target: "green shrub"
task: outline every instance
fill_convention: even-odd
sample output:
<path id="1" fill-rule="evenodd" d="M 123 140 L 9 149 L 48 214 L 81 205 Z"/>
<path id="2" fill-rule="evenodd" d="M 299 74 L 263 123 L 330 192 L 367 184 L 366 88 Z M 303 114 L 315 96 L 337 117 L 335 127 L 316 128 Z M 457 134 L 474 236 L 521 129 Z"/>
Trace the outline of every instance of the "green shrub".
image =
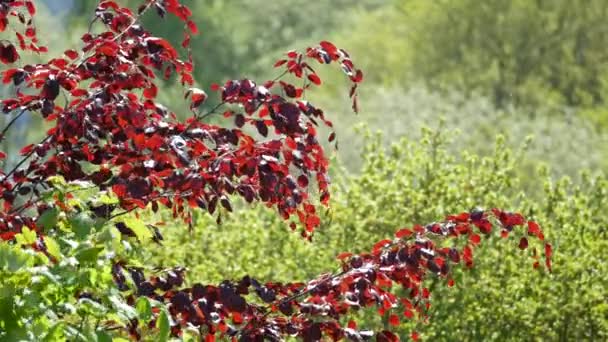
<path id="1" fill-rule="evenodd" d="M 446 214 L 469 210 L 476 206 L 501 207 L 519 211 L 542 223 L 547 236 L 555 244 L 554 273 L 529 272 L 530 263 L 515 255 L 520 252 L 515 241 L 506 244 L 491 240 L 476 252 L 480 260 L 472 272 L 456 272 L 456 287 L 447 288 L 441 279 L 435 285 L 432 325 L 417 327 L 428 340 L 453 340 L 455 335 L 465 340 L 551 340 L 604 339 L 608 337 L 608 306 L 605 302 L 605 285 L 608 281 L 608 268 L 603 260 L 608 244 L 607 232 L 608 220 L 608 180 L 583 174 L 578 185 L 565 178 L 553 182 L 545 167 L 526 177 L 539 180 L 536 193 L 525 195 L 521 190 L 522 183 L 527 182 L 518 172 L 518 154 L 504 147 L 504 139 L 498 138 L 493 155 L 482 157 L 467 152 L 457 155 L 450 151 L 451 133 L 425 130 L 420 144 L 404 139 L 385 148 L 381 136 L 366 132 L 367 142 L 362 154 L 363 166 L 359 175 L 350 175 L 343 170 L 335 169 L 333 205 L 324 218 L 325 225 L 316 233 L 312 245 L 304 241 L 296 234 L 287 234 L 279 230 L 286 225 L 263 207 L 244 208 L 224 218 L 220 226 L 210 216 L 198 216 L 194 232 L 167 227 L 164 248 L 155 251 L 152 262 L 166 265 L 190 265 L 189 277 L 198 281 L 216 282 L 226 278 L 238 278 L 246 274 L 253 274 L 268 280 L 306 279 L 323 271 L 333 271 L 338 266 L 334 256 L 346 250 L 355 252 L 368 250 L 373 242 L 392 235 L 395 228 L 442 219 Z M 371 328 L 387 323 L 369 320 L 366 324 Z M 404 335 L 411 326 L 406 323 L 401 331 Z"/>
<path id="2" fill-rule="evenodd" d="M 49 208 L 40 216 L 37 222 L 40 231 L 36 232 L 24 226 L 20 233 L 15 235 L 15 243 L 0 243 L 0 341 L 111 341 L 114 335 L 113 341 L 126 341 L 124 332 L 107 326 L 109 322 L 120 322 L 138 318 L 145 322 L 144 317 L 125 300 L 125 293 L 117 288 L 113 263 L 117 260 L 136 263 L 139 256 L 137 240 L 145 241 L 146 227 L 137 231 L 136 237 L 129 238 L 121 233 L 110 221 L 93 216 L 86 208 L 93 203 L 97 205 L 118 203 L 117 199 L 105 193 L 95 193 L 90 184 L 76 183 L 67 184 L 57 176 L 53 182 L 53 187 L 43 192 L 43 199 L 60 201 L 67 204 L 61 209 Z M 133 215 L 127 215 L 124 219 L 136 222 Z"/>

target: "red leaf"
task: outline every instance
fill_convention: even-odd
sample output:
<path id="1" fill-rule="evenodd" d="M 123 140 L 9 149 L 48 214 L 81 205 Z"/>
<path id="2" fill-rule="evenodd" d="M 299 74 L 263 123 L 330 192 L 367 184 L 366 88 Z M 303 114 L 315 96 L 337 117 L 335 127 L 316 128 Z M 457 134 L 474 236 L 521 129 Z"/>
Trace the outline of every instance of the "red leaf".
<path id="1" fill-rule="evenodd" d="M 409 237 L 415 233 L 411 230 L 407 228 L 403 228 L 395 233 L 395 236 L 400 239 L 406 237 L 406 238 Z"/>
<path id="2" fill-rule="evenodd" d="M 25 2 L 25 4 L 30 15 L 30 16 L 34 16 L 36 12 L 36 9 L 33 3 L 33 2 L 28 0 L 28 1 Z"/>
<path id="3" fill-rule="evenodd" d="M 348 258 L 353 255 L 352 253 L 348 252 L 343 252 L 339 254 L 338 254 L 336 258 L 339 260 L 343 260 L 347 258 Z"/>
<path id="4" fill-rule="evenodd" d="M 404 312 L 404 316 L 409 319 L 412 319 L 414 317 L 414 313 L 410 310 L 405 310 Z"/>
<path id="5" fill-rule="evenodd" d="M 268 128 L 264 122 L 263 120 L 256 120 L 255 123 L 256 129 L 258 130 L 259 134 L 265 137 L 268 135 Z"/>
<path id="6" fill-rule="evenodd" d="M 320 224 L 320 219 L 318 216 L 314 215 L 309 215 L 306 220 L 306 225 L 308 230 L 311 231 Z"/>
<path id="7" fill-rule="evenodd" d="M 321 79 L 315 74 L 309 74 L 308 77 L 308 79 L 312 82 L 317 85 L 321 85 Z"/>
<path id="8" fill-rule="evenodd" d="M 531 235 L 537 236 L 540 240 L 543 240 L 544 239 L 544 235 L 543 235 L 539 226 L 536 222 L 532 221 L 528 221 L 528 234 Z"/>
<path id="9" fill-rule="evenodd" d="M 21 50 L 26 50 L 26 45 L 24 36 L 20 33 L 19 32 L 15 32 L 16 37 L 17 36 L 19 44 Z"/>
<path id="10" fill-rule="evenodd" d="M 373 247 L 372 251 L 375 255 L 377 253 L 383 248 L 393 242 L 392 241 L 392 240 L 387 239 L 377 242 Z"/>
<path id="11" fill-rule="evenodd" d="M 362 82 L 363 78 L 363 74 L 361 70 L 357 70 L 355 75 L 351 77 L 351 80 L 356 83 L 358 83 Z"/>
<path id="12" fill-rule="evenodd" d="M 474 245 L 478 245 L 480 242 L 480 236 L 477 234 L 471 234 L 469 238 L 469 239 Z"/>
<path id="13" fill-rule="evenodd" d="M 116 184 L 112 186 L 112 191 L 120 198 L 126 197 L 127 193 L 127 189 L 125 185 L 123 184 Z"/>
<path id="14" fill-rule="evenodd" d="M 88 91 L 86 89 L 78 88 L 71 91 L 70 94 L 75 97 L 81 97 L 87 95 L 88 95 Z"/>
<path id="15" fill-rule="evenodd" d="M 1 239 L 5 241 L 9 241 L 14 239 L 14 236 L 18 233 L 13 231 L 7 231 L 9 232 L 4 232 L 0 234 L 0 239 Z"/>
<path id="16" fill-rule="evenodd" d="M 336 55 L 338 50 L 335 45 L 330 42 L 326 41 L 321 41 L 320 44 L 321 47 L 327 52 L 331 55 Z"/>
<path id="17" fill-rule="evenodd" d="M 398 326 L 400 324 L 399 317 L 395 314 L 391 314 L 389 317 L 389 324 L 393 325 L 394 326 Z"/>
<path id="18" fill-rule="evenodd" d="M 16 49 L 13 44 L 7 43 L 9 44 L 5 45 L 2 43 L 0 43 L 0 61 L 4 64 L 11 64 L 18 60 L 19 59 L 19 55 Z"/>
<path id="19" fill-rule="evenodd" d="M 203 104 L 206 100 L 207 96 L 206 92 L 200 89 L 196 88 L 190 88 L 185 94 L 184 98 L 186 98 L 190 97 L 191 101 L 190 109 L 191 108 L 192 109 L 197 108 Z"/>
<path id="20" fill-rule="evenodd" d="M 297 180 L 298 181 L 298 185 L 302 188 L 303 188 L 307 187 L 309 183 L 308 178 L 304 175 L 300 175 Z"/>
<path id="21" fill-rule="evenodd" d="M 36 29 L 33 27 L 28 27 L 25 32 L 27 37 L 31 38 L 35 37 L 36 33 Z"/>
<path id="22" fill-rule="evenodd" d="M 2 83 L 5 84 L 11 83 L 13 81 L 13 77 L 16 73 L 20 71 L 20 69 L 19 69 L 13 68 L 15 69 L 10 69 L 6 70 L 1 74 L 3 74 Z"/>
<path id="23" fill-rule="evenodd" d="M 552 271 L 551 259 L 552 253 L 552 245 L 549 243 L 545 243 L 545 264 L 549 271 Z"/>
<path id="24" fill-rule="evenodd" d="M 519 244 L 519 248 L 523 250 L 525 250 L 528 246 L 528 241 L 526 237 L 522 237 L 520 240 Z"/>
<path id="25" fill-rule="evenodd" d="M 72 49 L 68 50 L 67 49 L 64 53 L 67 57 L 73 60 L 75 60 L 79 55 L 77 51 Z"/>
<path id="26" fill-rule="evenodd" d="M 428 299 L 430 296 L 430 292 L 428 288 L 423 288 L 423 295 L 422 293 L 423 298 Z"/>
<path id="27" fill-rule="evenodd" d="M 157 96 L 158 90 L 157 86 L 156 85 L 152 83 L 149 87 L 144 90 L 143 95 L 144 97 L 149 99 L 153 99 Z"/>
<path id="28" fill-rule="evenodd" d="M 376 342 L 396 342 L 400 341 L 399 337 L 393 333 L 387 330 L 386 330 L 379 332 L 376 338 Z"/>
<path id="29" fill-rule="evenodd" d="M 550 258 L 552 255 L 552 245 L 549 243 L 545 243 L 545 256 Z"/>
<path id="30" fill-rule="evenodd" d="M 99 8 L 104 10 L 110 8 L 111 8 L 118 11 L 119 7 L 115 1 L 104 1 L 99 4 Z"/>
<path id="31" fill-rule="evenodd" d="M 473 257 L 472 249 L 468 245 L 463 248 L 463 250 L 462 255 L 468 268 L 473 266 L 473 261 L 472 257 Z"/>
<path id="32" fill-rule="evenodd" d="M 187 25 L 189 29 L 192 34 L 198 34 L 199 31 L 197 26 L 193 21 L 189 20 L 187 21 Z"/>
<path id="33" fill-rule="evenodd" d="M 116 44 L 112 43 L 107 43 L 97 48 L 97 51 L 107 56 L 116 56 L 118 52 L 118 48 Z"/>
<path id="34" fill-rule="evenodd" d="M 285 59 L 280 59 L 282 60 L 278 60 L 274 65 L 274 67 L 279 67 L 285 64 L 288 61 Z"/>
<path id="35" fill-rule="evenodd" d="M 34 144 L 29 144 L 21 149 L 20 152 L 21 155 L 26 155 L 33 151 L 34 145 Z"/>
<path id="36" fill-rule="evenodd" d="M 328 142 L 332 142 L 334 141 L 336 137 L 336 133 L 334 132 L 330 133 L 330 134 L 328 138 Z"/>

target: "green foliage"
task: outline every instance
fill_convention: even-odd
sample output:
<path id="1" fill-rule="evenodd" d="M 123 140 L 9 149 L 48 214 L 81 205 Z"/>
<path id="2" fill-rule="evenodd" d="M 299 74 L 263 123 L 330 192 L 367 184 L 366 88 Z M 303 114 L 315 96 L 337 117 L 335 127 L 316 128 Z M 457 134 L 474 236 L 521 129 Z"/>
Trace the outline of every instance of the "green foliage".
<path id="1" fill-rule="evenodd" d="M 513 103 L 531 107 L 578 106 L 593 106 L 606 103 L 607 60 L 608 24 L 605 19 L 608 12 L 608 3 L 602 0 L 576 1 L 561 0 L 543 1 L 515 0 L 511 1 L 493 0 L 480 2 L 473 0 L 444 0 L 436 1 L 415 0 L 411 1 L 396 1 L 393 6 L 386 6 L 377 12 L 368 14 L 359 19 L 359 29 L 348 33 L 345 37 L 353 37 L 344 45 L 360 47 L 352 51 L 366 59 L 360 65 L 379 81 L 400 85 L 421 80 L 441 89 L 457 89 L 469 95 L 483 94 L 490 97 L 499 107 Z"/>
<path id="2" fill-rule="evenodd" d="M 40 217 L 38 222 L 44 235 L 43 239 L 38 238 L 35 232 L 25 227 L 15 237 L 15 243 L 0 242 L 0 341 L 59 341 L 63 340 L 78 341 L 110 341 L 111 337 L 107 333 L 107 326 L 100 326 L 101 322 L 113 321 L 120 322 L 138 316 L 142 325 L 151 319 L 150 303 L 138 303 L 136 313 L 125 301 L 126 296 L 117 289 L 111 270 L 113 260 L 136 260 L 140 255 L 133 243 L 115 228 L 113 222 L 94 217 L 87 209 L 91 203 L 97 204 L 109 201 L 110 197 L 106 193 L 93 194 L 85 184 L 69 184 L 60 179 L 55 179 L 55 188 L 49 189 L 43 197 L 63 202 L 64 210 L 48 209 Z M 130 223 L 139 221 L 132 218 L 122 220 Z"/>
<path id="3" fill-rule="evenodd" d="M 506 134 L 505 146 L 517 151 L 521 143 L 532 137 L 527 143 L 527 148 L 518 155 L 518 167 L 515 171 L 521 179 L 524 190 L 534 191 L 538 181 L 533 175 L 535 166 L 540 161 L 549 165 L 553 176 L 560 177 L 566 175 L 577 181 L 581 169 L 608 172 L 608 131 L 597 129 L 598 125 L 571 112 L 567 113 L 550 110 L 538 110 L 531 115 L 520 108 L 512 107 L 498 109 L 488 97 L 467 98 L 457 91 L 442 93 L 420 86 L 408 90 L 397 88 L 365 89 L 361 95 L 361 112 L 357 117 L 348 112 L 348 106 L 338 106 L 335 100 L 323 98 L 322 105 L 330 108 L 329 112 L 339 116 L 337 128 L 339 143 L 338 157 L 351 172 L 358 172 L 362 162 L 359 156 L 364 143 L 361 133 L 351 127 L 363 122 L 376 131 L 381 129 L 389 143 L 403 136 L 416 142 L 420 137 L 421 128 L 426 126 L 435 127 L 441 126 L 450 132 L 452 143 L 445 147 L 455 156 L 465 149 L 484 156 L 493 153 L 491 142 L 500 134 Z M 601 117 L 601 112 L 593 112 L 597 117 Z"/>
<path id="4" fill-rule="evenodd" d="M 270 280 L 306 279 L 323 271 L 333 271 L 338 265 L 334 257 L 345 250 L 356 252 L 368 250 L 372 242 L 392 235 L 396 227 L 432 222 L 450 213 L 469 210 L 475 206 L 502 207 L 520 211 L 542 223 L 548 238 L 555 243 L 554 273 L 522 272 L 531 266 L 518 255 L 517 242 L 505 243 L 490 241 L 475 252 L 480 260 L 472 272 L 460 272 L 455 275 L 456 286 L 447 288 L 444 280 L 434 282 L 434 304 L 432 325 L 417 327 L 425 339 L 450 340 L 459 335 L 464 340 L 515 340 L 546 339 L 605 339 L 608 335 L 607 307 L 602 298 L 608 270 L 601 257 L 608 246 L 606 233 L 608 182 L 604 177 L 582 176 L 580 184 L 573 184 L 566 178 L 553 183 L 546 169 L 540 169 L 531 177 L 538 180 L 538 192 L 526 197 L 520 189 L 526 181 L 517 175 L 519 153 L 505 148 L 503 138 L 498 138 L 493 155 L 482 157 L 466 152 L 457 155 L 450 151 L 451 133 L 425 130 L 421 144 L 404 139 L 385 148 L 380 135 L 365 133 L 368 142 L 363 153 L 363 167 L 360 175 L 350 175 L 341 170 L 335 172 L 332 208 L 324 218 L 325 225 L 316 234 L 312 244 L 302 241 L 298 234 L 288 234 L 279 230 L 286 225 L 263 207 L 239 210 L 225 218 L 219 227 L 210 216 L 198 216 L 193 233 L 168 227 L 164 248 L 153 251 L 152 262 L 168 265 L 186 264 L 190 266 L 189 277 L 198 281 L 218 282 L 226 278 L 239 278 L 247 274 Z M 359 326 L 373 328 L 387 323 L 369 320 Z M 406 322 L 400 331 L 405 334 L 411 326 Z"/>

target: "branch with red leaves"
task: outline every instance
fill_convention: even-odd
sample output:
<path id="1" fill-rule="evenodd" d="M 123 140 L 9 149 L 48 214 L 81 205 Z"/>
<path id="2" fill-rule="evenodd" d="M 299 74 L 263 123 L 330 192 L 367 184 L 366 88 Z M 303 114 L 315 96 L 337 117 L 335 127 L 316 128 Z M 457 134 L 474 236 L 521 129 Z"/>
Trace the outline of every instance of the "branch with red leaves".
<path id="1" fill-rule="evenodd" d="M 120 199 L 122 209 L 144 208 L 150 204 L 155 211 L 162 204 L 190 224 L 192 208 L 200 208 L 214 214 L 218 205 L 231 212 L 230 195 L 238 195 L 248 202 L 261 201 L 275 207 L 285 219 L 296 217 L 304 225 L 303 235 L 308 237 L 319 223 L 311 193 L 318 192 L 320 202 L 327 206 L 329 198 L 327 169 L 329 165 L 315 127 L 320 123 L 331 127 L 322 110 L 303 99 L 303 90 L 279 78 L 259 84 L 249 79 L 234 80 L 212 87 L 220 95 L 221 104 L 231 107 L 222 113 L 225 118 L 235 120 L 227 127 L 204 123 L 198 115 L 180 123 L 175 114 L 157 101 L 157 73 L 168 79 L 175 75 L 186 88 L 185 95 L 194 111 L 202 106 L 208 98 L 204 91 L 192 87 L 194 66 L 191 61 L 180 60 L 178 51 L 165 39 L 153 36 L 136 22 L 145 9 L 154 7 L 162 17 L 168 12 L 184 21 L 189 35 L 198 32 L 188 8 L 176 1 L 149 0 L 143 5 L 137 14 L 113 1 L 101 1 L 95 12 L 106 31 L 96 34 L 89 32 L 82 35 L 83 51 L 70 50 L 46 63 L 9 69 L 2 72 L 3 83 L 13 83 L 17 89 L 16 97 L 1 100 L 2 111 L 38 112 L 53 125 L 42 142 L 26 146 L 20 152 L 24 157 L 18 165 L 30 162 L 25 168 L 3 174 L 0 184 L 0 192 L 4 201 L 3 231 L 14 218 L 8 215 L 24 184 L 35 192 L 46 186 L 47 178 L 58 175 L 69 181 L 91 181 L 102 190 L 110 188 Z M 347 53 L 328 42 L 321 42 L 320 46 L 307 49 L 305 53 L 288 52 L 283 75 L 291 74 L 296 78 L 307 76 L 304 89 L 321 82 L 309 63 L 315 60 L 324 64 L 339 63 L 352 82 L 351 97 L 356 100 L 356 86 L 362 79 L 360 70 L 355 69 Z M 57 106 L 56 101 L 62 90 L 70 100 L 63 106 Z M 245 125 L 254 128 L 257 134 L 246 134 Z M 23 88 L 34 90 L 34 94 L 21 93 Z"/>
<path id="2" fill-rule="evenodd" d="M 216 286 L 196 284 L 189 288 L 179 289 L 183 282 L 183 270 L 178 270 L 146 279 L 141 270 L 123 265 L 115 265 L 115 279 L 124 286 L 128 273 L 138 288 L 132 300 L 141 295 L 165 304 L 172 318 L 172 334 L 177 337 L 187 328 L 205 332 L 205 341 L 214 341 L 218 336 L 221 340 L 256 341 L 260 340 L 281 341 L 287 336 L 299 337 L 306 341 L 318 341 L 324 336 L 334 341 L 341 340 L 364 341 L 376 336 L 376 341 L 399 341 L 398 336 L 388 330 L 377 332 L 358 329 L 356 322 L 348 319 L 349 313 L 362 308 L 375 307 L 380 316 L 388 315 L 388 322 L 393 326 L 398 326 L 401 320 L 416 320 L 426 322 L 429 318 L 427 313 L 432 301 L 431 291 L 424 285 L 427 278 L 435 276 L 446 279 L 449 287 L 453 286 L 453 266 L 462 264 L 467 268 L 473 267 L 473 252 L 482 240 L 481 235 L 486 237 L 498 230 L 502 239 L 517 233 L 520 250 L 528 249 L 528 239 L 533 238 L 531 253 L 534 268 L 540 267 L 540 254 L 544 252 L 544 264 L 551 271 L 551 244 L 544 242 L 544 235 L 536 222 L 526 220 L 519 214 L 494 209 L 486 212 L 478 210 L 446 217 L 444 221 L 397 230 L 394 238 L 377 242 L 370 252 L 357 255 L 342 253 L 338 257 L 341 262 L 341 271 L 334 274 L 325 274 L 306 283 L 262 283 L 248 276 L 237 282 L 225 281 Z M 136 323 L 126 328 L 133 338 L 140 339 Z M 395 288 L 403 289 L 402 296 L 395 295 Z M 411 337 L 417 340 L 417 333 L 412 331 Z M 446 247 L 448 241 L 452 246 Z"/>

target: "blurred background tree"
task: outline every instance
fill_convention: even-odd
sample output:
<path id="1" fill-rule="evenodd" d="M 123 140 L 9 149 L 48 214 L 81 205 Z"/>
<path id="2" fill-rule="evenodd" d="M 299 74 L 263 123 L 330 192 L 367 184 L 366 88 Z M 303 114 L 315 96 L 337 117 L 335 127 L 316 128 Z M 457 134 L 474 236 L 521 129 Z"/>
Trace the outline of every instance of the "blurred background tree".
<path id="1" fill-rule="evenodd" d="M 377 76 L 378 81 L 402 85 L 421 80 L 438 89 L 457 89 L 469 96 L 480 94 L 490 97 L 498 108 L 510 105 L 539 107 L 558 106 L 585 107 L 605 104 L 608 57 L 608 23 L 604 20 L 608 13 L 608 3 L 601 0 L 592 0 L 581 2 L 562 0 L 508 0 L 493 0 L 480 2 L 473 0 L 458 0 L 420 1 L 395 1 L 374 13 L 364 15 L 364 21 L 351 34 L 355 44 L 376 53 L 365 54 L 363 58 L 370 60 L 372 77 Z M 360 33 L 365 33 L 369 38 L 381 32 L 375 39 L 359 39 Z"/>

